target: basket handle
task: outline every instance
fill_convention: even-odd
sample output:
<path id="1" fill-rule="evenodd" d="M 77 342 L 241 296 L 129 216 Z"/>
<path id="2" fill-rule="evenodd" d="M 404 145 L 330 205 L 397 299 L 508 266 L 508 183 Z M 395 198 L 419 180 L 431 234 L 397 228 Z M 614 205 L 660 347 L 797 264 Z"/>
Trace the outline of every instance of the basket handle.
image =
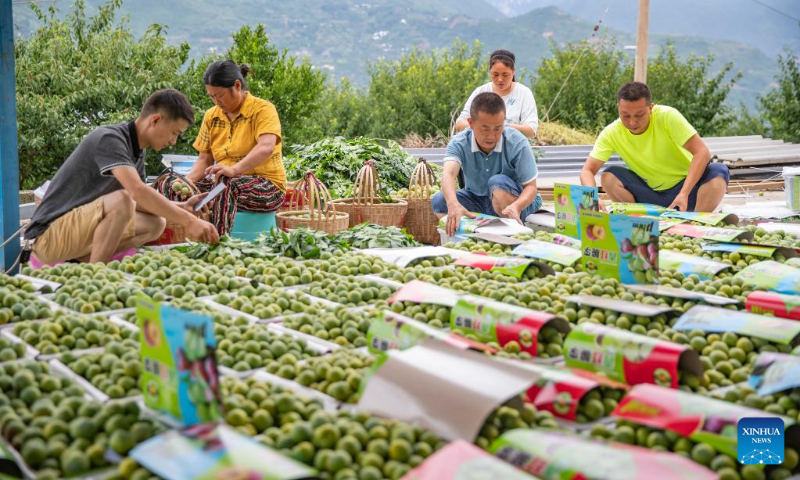
<path id="1" fill-rule="evenodd" d="M 424 199 L 430 199 L 431 195 L 431 188 L 436 182 L 436 177 L 431 167 L 424 158 L 420 158 L 411 175 L 409 186 L 409 190 L 407 198 Z M 415 193 L 413 187 L 420 187 L 418 192 Z"/>
<path id="2" fill-rule="evenodd" d="M 332 198 L 326 186 L 315 176 L 313 172 L 308 171 L 294 189 L 300 194 L 293 197 L 290 203 L 290 208 L 294 209 L 297 205 L 302 211 L 307 205 L 310 216 L 314 219 L 326 219 L 335 218 L 336 214 L 335 206 L 332 201 Z"/>
<path id="3" fill-rule="evenodd" d="M 373 160 L 368 160 L 358 173 L 354 189 L 353 199 L 355 204 L 373 205 L 379 197 L 382 190 L 382 186 Z"/>

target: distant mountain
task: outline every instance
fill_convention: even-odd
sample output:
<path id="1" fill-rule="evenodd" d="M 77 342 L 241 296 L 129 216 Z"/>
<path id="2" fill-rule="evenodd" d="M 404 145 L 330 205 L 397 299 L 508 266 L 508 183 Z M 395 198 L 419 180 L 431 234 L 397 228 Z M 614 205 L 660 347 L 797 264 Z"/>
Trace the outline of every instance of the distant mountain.
<path id="1" fill-rule="evenodd" d="M 293 54 L 307 57 L 317 68 L 326 69 L 335 80 L 347 76 L 360 86 L 368 83 L 367 64 L 376 60 L 397 58 L 415 47 L 426 49 L 447 47 L 457 38 L 467 41 L 480 40 L 487 50 L 510 47 L 517 55 L 519 65 L 534 72 L 541 58 L 550 55 L 550 42 L 561 44 L 585 39 L 591 35 L 595 21 L 577 17 L 552 6 L 528 11 L 509 19 L 500 11 L 513 5 L 523 10 L 522 5 L 554 3 L 543 0 L 442 0 L 436 2 L 409 0 L 402 2 L 387 0 L 302 0 L 266 3 L 259 0 L 229 0 L 225 6 L 210 0 L 126 0 L 121 11 L 129 16 L 131 28 L 139 36 L 152 22 L 167 25 L 167 37 L 171 43 L 187 42 L 192 46 L 191 55 L 196 58 L 211 50 L 222 51 L 230 45 L 232 33 L 244 25 L 264 24 L 271 39 L 279 48 L 286 48 Z M 752 103 L 756 95 L 768 89 L 776 66 L 775 59 L 744 43 L 705 38 L 705 31 L 698 29 L 695 36 L 658 34 L 654 29 L 651 38 L 653 55 L 657 46 L 673 40 L 680 55 L 715 53 L 716 67 L 732 60 L 737 70 L 742 70 L 745 76 L 737 85 L 731 100 Z M 26 4 L 14 4 L 15 23 L 20 34 L 28 34 L 36 25 L 35 18 Z M 608 28 L 600 32 L 617 38 L 621 45 L 633 43 L 634 37 L 626 31 Z M 615 0 L 616 15 L 621 15 L 618 7 L 637 0 Z M 55 3 L 63 13 L 70 7 L 69 0 Z M 558 5 L 574 6 L 582 0 L 563 0 Z M 105 0 L 87 0 L 91 10 Z M 656 5 L 667 2 L 653 2 L 652 18 L 657 18 Z M 684 3 L 689 0 L 671 0 L 670 4 Z M 611 25 L 609 13 L 604 24 Z"/>
<path id="2" fill-rule="evenodd" d="M 651 34 L 691 35 L 746 43 L 764 51 L 772 58 L 787 44 L 800 53 L 800 24 L 786 15 L 800 19 L 800 0 L 762 0 L 758 3 L 752 0 L 671 0 L 667 1 L 653 0 L 650 4 L 649 26 Z M 629 33 L 636 32 L 638 15 L 638 0 L 486 0 L 510 18 L 544 7 L 555 6 L 575 16 L 594 23 L 603 17 L 606 7 L 608 11 L 604 18 L 603 25 Z"/>

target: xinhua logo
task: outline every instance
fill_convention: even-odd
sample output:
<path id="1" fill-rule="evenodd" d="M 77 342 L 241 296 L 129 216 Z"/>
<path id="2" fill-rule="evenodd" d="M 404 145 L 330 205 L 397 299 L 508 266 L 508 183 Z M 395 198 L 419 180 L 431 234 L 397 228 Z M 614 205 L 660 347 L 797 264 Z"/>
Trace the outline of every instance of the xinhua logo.
<path id="1" fill-rule="evenodd" d="M 774 417 L 749 417 L 740 419 L 737 426 L 738 454 L 739 463 L 755 465 L 770 465 L 781 464 L 784 459 L 784 423 L 782 419 Z"/>

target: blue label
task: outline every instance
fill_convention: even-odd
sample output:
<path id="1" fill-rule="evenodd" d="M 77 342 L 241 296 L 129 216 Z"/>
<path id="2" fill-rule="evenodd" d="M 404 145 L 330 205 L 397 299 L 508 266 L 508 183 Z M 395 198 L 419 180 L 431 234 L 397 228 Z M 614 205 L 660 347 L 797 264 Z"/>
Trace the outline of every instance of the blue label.
<path id="1" fill-rule="evenodd" d="M 758 357 L 748 380 L 748 382 L 753 388 L 757 389 L 757 393 L 762 396 L 770 395 L 775 393 L 792 389 L 800 386 L 800 357 L 772 352 L 764 352 Z"/>
<path id="2" fill-rule="evenodd" d="M 748 465 L 778 465 L 784 461 L 784 422 L 781 418 L 773 417 L 746 417 L 739 420 L 737 427 L 737 455 L 740 463 Z"/>

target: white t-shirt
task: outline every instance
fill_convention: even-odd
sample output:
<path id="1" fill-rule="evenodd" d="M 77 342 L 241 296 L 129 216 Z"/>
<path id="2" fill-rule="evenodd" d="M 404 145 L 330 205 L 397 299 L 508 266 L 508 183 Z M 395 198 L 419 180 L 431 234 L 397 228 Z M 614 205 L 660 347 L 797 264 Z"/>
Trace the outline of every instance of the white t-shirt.
<path id="1" fill-rule="evenodd" d="M 502 97 L 506 105 L 506 123 L 510 123 L 524 125 L 530 125 L 536 133 L 538 129 L 538 116 L 536 103 L 532 92 L 530 88 L 515 81 L 513 90 L 506 96 Z M 492 85 L 492 81 L 475 89 L 465 104 L 458 120 L 465 120 L 470 118 L 470 108 L 473 100 L 478 94 L 486 92 L 493 92 Z"/>

